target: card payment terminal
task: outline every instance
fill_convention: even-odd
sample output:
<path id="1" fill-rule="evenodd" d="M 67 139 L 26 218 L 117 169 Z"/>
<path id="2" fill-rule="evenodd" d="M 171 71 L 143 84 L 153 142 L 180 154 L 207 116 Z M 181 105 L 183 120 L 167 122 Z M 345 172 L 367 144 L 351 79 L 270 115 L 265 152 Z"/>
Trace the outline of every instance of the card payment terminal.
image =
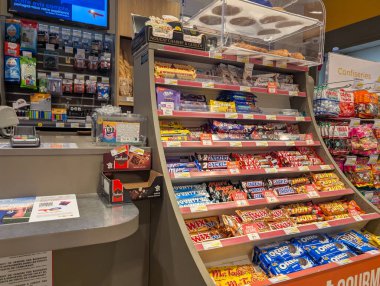
<path id="1" fill-rule="evenodd" d="M 25 126 L 18 126 L 14 128 L 14 130 L 13 135 L 10 140 L 10 143 L 13 148 L 23 147 L 26 148 L 35 147 L 39 147 L 40 145 L 40 139 L 39 135 L 37 135 L 35 127 Z"/>

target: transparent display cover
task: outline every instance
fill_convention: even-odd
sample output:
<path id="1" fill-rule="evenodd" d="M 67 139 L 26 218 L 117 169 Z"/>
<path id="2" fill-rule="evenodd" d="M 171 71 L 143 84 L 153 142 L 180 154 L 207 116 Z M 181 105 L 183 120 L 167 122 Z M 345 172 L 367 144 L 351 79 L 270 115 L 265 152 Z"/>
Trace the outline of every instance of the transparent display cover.
<path id="1" fill-rule="evenodd" d="M 194 28 L 207 35 L 210 40 L 210 49 L 226 54 L 242 56 L 248 56 L 270 60 L 282 60 L 287 63 L 295 63 L 299 65 L 312 66 L 321 64 L 323 60 L 323 53 L 325 26 L 325 8 L 323 2 L 319 0 L 295 0 L 291 1 L 279 0 L 224 0 L 204 1 L 184 0 L 181 17 L 185 26 Z"/>

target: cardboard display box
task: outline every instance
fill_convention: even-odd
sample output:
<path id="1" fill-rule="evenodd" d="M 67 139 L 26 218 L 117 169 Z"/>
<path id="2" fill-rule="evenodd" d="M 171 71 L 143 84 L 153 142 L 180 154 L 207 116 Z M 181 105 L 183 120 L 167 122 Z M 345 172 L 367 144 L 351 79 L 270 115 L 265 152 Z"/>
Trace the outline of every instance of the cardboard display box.
<path id="1" fill-rule="evenodd" d="M 108 152 L 103 155 L 103 171 L 106 172 L 134 171 L 141 170 L 151 170 L 151 147 L 137 147 L 129 145 L 123 145 L 112 150 Z"/>
<path id="2" fill-rule="evenodd" d="M 99 190 L 99 195 L 104 197 L 110 204 L 119 203 L 126 203 L 137 200 L 147 199 L 160 197 L 163 183 L 163 175 L 153 170 L 147 171 L 124 172 L 120 173 L 103 173 Z"/>
<path id="3" fill-rule="evenodd" d="M 202 38 L 200 43 L 186 41 L 186 38 L 191 38 L 191 33 L 187 34 L 181 31 L 173 30 L 172 37 L 165 37 L 155 36 L 153 33 L 153 28 L 150 26 L 145 26 L 135 37 L 132 42 L 132 53 L 134 53 L 140 49 L 141 47 L 150 42 L 159 44 L 175 46 L 179 47 L 199 50 L 204 51 L 206 50 L 206 38 L 203 34 L 201 37 Z"/>

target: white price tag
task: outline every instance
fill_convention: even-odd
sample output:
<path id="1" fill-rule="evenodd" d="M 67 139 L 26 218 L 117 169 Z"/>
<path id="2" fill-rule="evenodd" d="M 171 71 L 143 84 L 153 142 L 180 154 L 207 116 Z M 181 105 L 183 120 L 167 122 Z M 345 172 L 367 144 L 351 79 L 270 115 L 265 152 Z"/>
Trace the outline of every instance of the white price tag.
<path id="1" fill-rule="evenodd" d="M 314 141 L 312 140 L 306 140 L 306 145 L 313 145 L 314 143 Z"/>
<path id="2" fill-rule="evenodd" d="M 377 164 L 379 157 L 379 155 L 373 154 L 375 155 L 370 155 L 369 159 L 367 164 L 372 165 Z"/>
<path id="3" fill-rule="evenodd" d="M 92 128 L 92 124 L 90 123 L 86 123 L 85 126 L 85 128 L 90 129 Z"/>
<path id="4" fill-rule="evenodd" d="M 223 58 L 222 53 L 220 53 L 210 52 L 210 57 L 217 59 L 222 59 Z"/>
<path id="5" fill-rule="evenodd" d="M 256 144 L 257 147 L 268 147 L 269 146 L 268 142 L 264 141 L 257 141 Z"/>
<path id="6" fill-rule="evenodd" d="M 250 233 L 252 234 L 247 234 L 247 237 L 250 238 L 248 239 L 252 241 L 256 240 L 260 240 L 261 239 L 259 234 L 257 233 Z"/>
<path id="7" fill-rule="evenodd" d="M 237 56 L 237 60 L 238 62 L 249 63 L 249 57 L 245 56 Z"/>
<path id="8" fill-rule="evenodd" d="M 166 147 L 181 147 L 181 142 L 179 141 L 168 141 L 170 142 L 166 142 Z"/>
<path id="9" fill-rule="evenodd" d="M 373 125 L 373 129 L 380 129 L 380 120 L 375 120 Z"/>
<path id="10" fill-rule="evenodd" d="M 299 95 L 298 91 L 289 91 L 289 96 L 298 96 Z"/>
<path id="11" fill-rule="evenodd" d="M 174 79 L 169 79 L 165 78 L 164 81 L 165 84 L 170 85 L 178 85 L 178 80 Z"/>
<path id="12" fill-rule="evenodd" d="M 264 66 L 273 67 L 274 66 L 274 62 L 270 60 L 263 59 L 263 64 Z"/>
<path id="13" fill-rule="evenodd" d="M 277 120 L 277 119 L 276 115 L 266 115 L 266 120 Z"/>
<path id="14" fill-rule="evenodd" d="M 213 89 L 214 87 L 214 83 L 212 82 L 203 82 L 202 85 L 203 88 L 208 88 Z"/>
<path id="15" fill-rule="evenodd" d="M 202 140 L 201 142 L 203 146 L 212 146 L 213 145 L 213 141 L 211 140 Z"/>
<path id="16" fill-rule="evenodd" d="M 190 178 L 191 176 L 190 172 L 180 172 L 178 173 L 174 173 L 174 177 L 177 178 Z"/>
<path id="17" fill-rule="evenodd" d="M 238 118 L 238 114 L 236 113 L 225 113 L 225 118 L 232 119 L 237 119 Z"/>
<path id="18" fill-rule="evenodd" d="M 240 86 L 240 91 L 245 92 L 250 92 L 251 90 L 252 89 L 248 86 Z"/>
<path id="19" fill-rule="evenodd" d="M 173 114 L 173 110 L 168 108 L 162 108 L 163 115 L 168 116 L 172 116 Z"/>
<path id="20" fill-rule="evenodd" d="M 310 171 L 310 168 L 307 166 L 300 166 L 298 167 L 299 171 Z"/>
<path id="21" fill-rule="evenodd" d="M 351 119 L 350 121 L 350 125 L 348 126 L 352 127 L 356 127 L 360 126 L 360 121 L 361 123 L 360 119 Z"/>
<path id="22" fill-rule="evenodd" d="M 53 51 L 55 51 L 55 45 L 53 44 L 48 44 L 50 43 L 46 44 L 46 50 Z"/>
<path id="23" fill-rule="evenodd" d="M 297 116 L 299 117 L 296 117 L 296 121 L 305 121 L 305 117 L 301 116 Z"/>
<path id="24" fill-rule="evenodd" d="M 353 216 L 354 220 L 358 222 L 363 221 L 363 220 L 362 216 L 358 215 L 354 215 L 356 216 Z"/>
<path id="25" fill-rule="evenodd" d="M 233 174 L 240 174 L 240 170 L 238 169 L 229 169 L 230 173 Z"/>
<path id="26" fill-rule="evenodd" d="M 285 144 L 287 146 L 295 146 L 295 142 L 293 141 L 286 141 Z"/>
<path id="27" fill-rule="evenodd" d="M 330 165 L 320 165 L 320 168 L 323 170 L 331 170 L 331 169 Z"/>
<path id="28" fill-rule="evenodd" d="M 274 197 L 271 196 L 270 196 L 266 197 L 266 199 L 267 203 L 271 203 L 270 204 L 274 203 L 278 203 L 279 201 L 276 197 L 272 196 Z"/>
<path id="29" fill-rule="evenodd" d="M 191 213 L 203 212 L 208 211 L 207 206 L 205 205 L 201 205 L 197 206 L 191 206 L 190 209 Z"/>
<path id="30" fill-rule="evenodd" d="M 290 280 L 290 277 L 286 275 L 281 275 L 283 274 L 279 275 L 278 275 L 274 277 L 267 279 L 273 284 L 274 284 L 282 282 L 289 280 Z"/>
<path id="31" fill-rule="evenodd" d="M 60 73 L 58 72 L 51 72 L 50 76 L 53 78 L 60 78 Z"/>
<path id="32" fill-rule="evenodd" d="M 314 224 L 316 225 L 318 229 L 322 229 L 330 227 L 329 223 L 325 221 L 323 222 L 318 222 Z"/>
<path id="33" fill-rule="evenodd" d="M 68 54 L 73 54 L 74 50 L 73 51 L 73 47 L 65 46 L 65 53 Z"/>
<path id="34" fill-rule="evenodd" d="M 287 68 L 287 61 L 277 61 L 276 63 L 276 67 L 281 68 Z"/>
<path id="35" fill-rule="evenodd" d="M 64 128 L 65 126 L 66 125 L 62 122 L 57 122 L 56 125 L 57 128 Z"/>
<path id="36" fill-rule="evenodd" d="M 274 173 L 278 173 L 278 170 L 275 168 L 266 168 L 265 171 L 267 174 Z"/>
<path id="37" fill-rule="evenodd" d="M 344 265 L 348 264 L 352 262 L 350 259 L 344 259 L 342 260 L 334 262 L 339 265 Z"/>
<path id="38" fill-rule="evenodd" d="M 79 123 L 71 123 L 71 128 L 79 128 Z"/>
<path id="39" fill-rule="evenodd" d="M 346 156 L 346 160 L 344 164 L 346 166 L 355 166 L 357 161 L 357 156 Z"/>
<path id="40" fill-rule="evenodd" d="M 231 147 L 242 147 L 242 142 L 240 141 L 231 141 L 229 142 L 230 146 Z"/>
<path id="41" fill-rule="evenodd" d="M 252 114 L 244 114 L 242 115 L 243 119 L 254 119 L 254 115 Z"/>
<path id="42" fill-rule="evenodd" d="M 240 207 L 249 206 L 249 204 L 247 200 L 237 200 L 236 203 L 237 206 Z"/>
<path id="43" fill-rule="evenodd" d="M 295 234 L 300 233 L 300 230 L 296 227 L 288 227 L 290 228 L 285 228 L 284 231 L 287 235 Z"/>
<path id="44" fill-rule="evenodd" d="M 307 196 L 310 198 L 319 198 L 320 196 L 318 192 L 316 191 L 311 191 L 307 193 Z"/>
<path id="45" fill-rule="evenodd" d="M 219 248 L 223 247 L 221 241 L 219 240 L 213 240 L 215 241 L 210 241 L 202 242 L 202 247 L 203 245 L 204 250 L 215 249 L 215 248 Z"/>

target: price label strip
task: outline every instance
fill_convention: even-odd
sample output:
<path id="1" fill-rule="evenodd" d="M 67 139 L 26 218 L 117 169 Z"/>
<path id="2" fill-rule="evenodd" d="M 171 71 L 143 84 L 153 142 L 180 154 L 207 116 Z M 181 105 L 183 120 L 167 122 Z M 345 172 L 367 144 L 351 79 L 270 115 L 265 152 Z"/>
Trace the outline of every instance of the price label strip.
<path id="1" fill-rule="evenodd" d="M 168 85 L 178 85 L 178 80 L 174 79 L 164 79 L 164 83 Z"/>
<path id="2" fill-rule="evenodd" d="M 261 239 L 260 235 L 257 233 L 249 233 L 251 234 L 247 234 L 247 236 L 250 241 L 259 240 Z"/>
<path id="3" fill-rule="evenodd" d="M 281 275 L 283 274 L 279 275 L 278 275 L 274 277 L 267 279 L 273 284 L 274 284 L 282 282 L 289 280 L 290 280 L 290 277 L 286 275 Z"/>
<path id="4" fill-rule="evenodd" d="M 288 227 L 290 228 L 285 228 L 284 231 L 287 235 L 295 234 L 300 233 L 300 230 L 296 227 Z"/>
<path id="5" fill-rule="evenodd" d="M 318 222 L 314 224 L 316 225 L 318 229 L 322 229 L 330 227 L 329 223 L 325 221 L 323 222 Z"/>
<path id="6" fill-rule="evenodd" d="M 229 141 L 230 147 L 242 147 L 242 142 L 240 141 L 231 141 L 230 143 Z"/>
<path id="7" fill-rule="evenodd" d="M 190 172 L 183 172 L 179 173 L 174 173 L 174 178 L 190 178 L 191 176 Z"/>
<path id="8" fill-rule="evenodd" d="M 220 240 L 216 240 L 212 241 L 202 242 L 203 249 L 206 250 L 218 248 L 224 247 L 223 246 Z"/>
<path id="9" fill-rule="evenodd" d="M 169 147 L 181 147 L 181 142 L 177 141 L 172 141 L 170 142 L 166 142 L 166 146 Z"/>
<path id="10" fill-rule="evenodd" d="M 172 116 L 173 114 L 173 110 L 168 108 L 162 108 L 163 115 L 168 116 Z"/>
<path id="11" fill-rule="evenodd" d="M 243 114 L 243 119 L 254 119 L 254 115 L 252 114 Z"/>
<path id="12" fill-rule="evenodd" d="M 191 213 L 205 212 L 208 211 L 207 206 L 205 205 L 201 205 L 197 206 L 191 206 L 190 209 Z"/>
<path id="13" fill-rule="evenodd" d="M 213 89 L 214 87 L 214 83 L 212 82 L 203 82 L 202 85 L 203 88 L 208 88 Z"/>
<path id="14" fill-rule="evenodd" d="M 257 141 L 256 144 L 257 147 L 268 147 L 269 146 L 268 142 L 264 141 Z"/>
<path id="15" fill-rule="evenodd" d="M 249 206 L 248 200 L 237 200 L 236 202 L 236 206 L 240 207 Z"/>
<path id="16" fill-rule="evenodd" d="M 237 119 L 238 118 L 238 114 L 236 113 L 225 113 L 225 118 L 230 119 Z"/>

